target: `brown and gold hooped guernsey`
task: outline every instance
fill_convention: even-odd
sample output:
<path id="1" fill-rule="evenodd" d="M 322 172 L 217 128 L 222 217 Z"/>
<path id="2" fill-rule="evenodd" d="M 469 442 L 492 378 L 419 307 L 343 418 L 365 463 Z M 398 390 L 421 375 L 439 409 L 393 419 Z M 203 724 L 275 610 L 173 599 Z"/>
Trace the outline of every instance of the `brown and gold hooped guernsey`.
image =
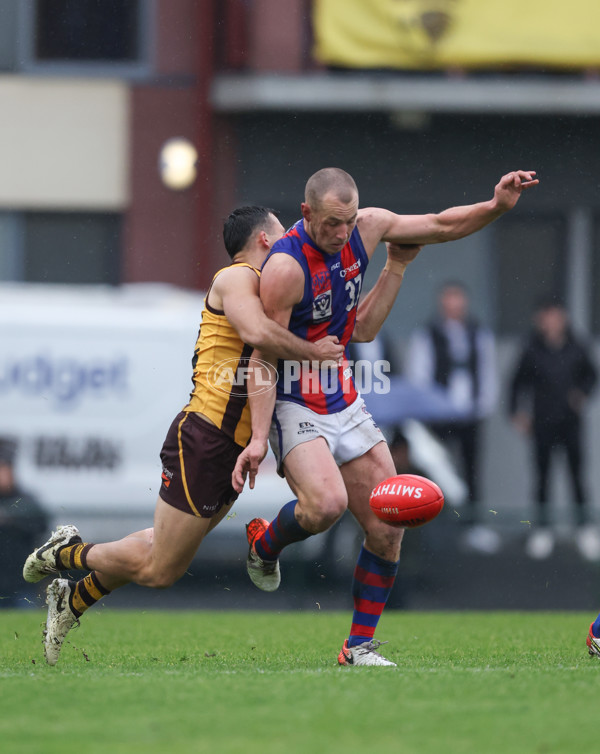
<path id="1" fill-rule="evenodd" d="M 221 430 L 236 443 L 243 447 L 248 443 L 251 432 L 250 412 L 246 392 L 245 369 L 253 349 L 242 341 L 234 327 L 230 324 L 223 311 L 213 309 L 208 303 L 210 288 L 206 296 L 199 334 L 194 351 L 193 366 L 194 370 L 193 379 L 194 386 L 189 403 L 184 407 L 183 412 L 199 412 L 206 416 Z M 260 271 L 245 262 L 232 265 L 250 267 L 260 278 Z M 211 286 L 218 275 L 228 267 L 218 271 L 214 276 Z"/>

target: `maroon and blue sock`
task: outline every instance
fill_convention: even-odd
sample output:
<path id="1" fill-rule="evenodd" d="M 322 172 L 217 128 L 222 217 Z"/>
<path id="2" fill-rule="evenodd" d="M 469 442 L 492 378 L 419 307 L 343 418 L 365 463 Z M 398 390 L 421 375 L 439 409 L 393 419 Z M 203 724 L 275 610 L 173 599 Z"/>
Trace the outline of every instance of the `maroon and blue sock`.
<path id="1" fill-rule="evenodd" d="M 272 521 L 263 535 L 254 542 L 255 550 L 259 557 L 264 560 L 276 560 L 284 548 L 292 543 L 302 541 L 310 537 L 312 533 L 303 528 L 295 518 L 295 509 L 297 500 L 293 500 L 283 506 L 276 518 Z"/>
<path id="2" fill-rule="evenodd" d="M 599 638 L 600 636 L 600 613 L 592 625 L 592 632 L 594 636 L 594 637 Z"/>
<path id="3" fill-rule="evenodd" d="M 363 546 L 360 551 L 354 573 L 352 590 L 354 601 L 354 611 L 348 644 L 349 648 L 372 640 L 378 623 L 394 583 L 399 563 L 385 560 L 370 552 Z"/>

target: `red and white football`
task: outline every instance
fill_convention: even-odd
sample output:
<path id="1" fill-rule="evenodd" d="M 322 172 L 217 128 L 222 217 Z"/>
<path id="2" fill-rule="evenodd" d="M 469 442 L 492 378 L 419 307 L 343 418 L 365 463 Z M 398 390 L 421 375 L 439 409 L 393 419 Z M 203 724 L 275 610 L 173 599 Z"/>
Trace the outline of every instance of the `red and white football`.
<path id="1" fill-rule="evenodd" d="M 424 525 L 436 517 L 442 509 L 444 504 L 444 496 L 439 486 L 427 478 L 412 474 L 402 474 L 382 481 L 374 488 L 370 496 L 370 506 L 377 517 L 389 524 L 405 528 L 414 528 Z"/>

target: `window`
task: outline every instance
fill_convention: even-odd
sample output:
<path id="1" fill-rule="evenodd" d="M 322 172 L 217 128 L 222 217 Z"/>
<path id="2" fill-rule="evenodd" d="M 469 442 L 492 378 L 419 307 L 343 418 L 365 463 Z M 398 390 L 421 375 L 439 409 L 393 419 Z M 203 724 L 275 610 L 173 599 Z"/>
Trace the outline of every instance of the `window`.
<path id="1" fill-rule="evenodd" d="M 65 212 L 33 212 L 25 214 L 24 229 L 24 280 L 31 282 L 80 284 L 118 284 L 120 275 L 121 219 L 119 214 L 105 213 Z"/>
<path id="2" fill-rule="evenodd" d="M 135 61 L 138 56 L 138 32 L 139 4 L 138 0 L 37 0 L 35 16 L 35 55 L 38 60 L 107 61 Z"/>
<path id="3" fill-rule="evenodd" d="M 101 75 L 113 73 L 126 75 L 147 72 L 149 67 L 151 21 L 154 16 L 154 0 L 23 0 L 19 7 L 20 15 L 20 39 L 23 68 L 46 72 L 90 74 L 96 72 Z"/>

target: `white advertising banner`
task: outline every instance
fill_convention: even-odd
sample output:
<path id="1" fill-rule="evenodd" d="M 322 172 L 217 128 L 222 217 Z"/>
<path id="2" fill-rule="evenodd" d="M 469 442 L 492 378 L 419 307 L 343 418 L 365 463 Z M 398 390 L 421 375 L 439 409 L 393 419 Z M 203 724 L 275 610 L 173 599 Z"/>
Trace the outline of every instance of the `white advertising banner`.
<path id="1" fill-rule="evenodd" d="M 191 389 L 192 360 L 203 304 L 203 295 L 161 286 L 126 286 L 122 289 L 5 285 L 0 286 L 0 435 L 14 436 L 19 442 L 17 473 L 19 482 L 57 515 L 90 509 L 107 511 L 153 510 L 160 483 L 160 449 L 171 421 L 186 403 Z"/>

